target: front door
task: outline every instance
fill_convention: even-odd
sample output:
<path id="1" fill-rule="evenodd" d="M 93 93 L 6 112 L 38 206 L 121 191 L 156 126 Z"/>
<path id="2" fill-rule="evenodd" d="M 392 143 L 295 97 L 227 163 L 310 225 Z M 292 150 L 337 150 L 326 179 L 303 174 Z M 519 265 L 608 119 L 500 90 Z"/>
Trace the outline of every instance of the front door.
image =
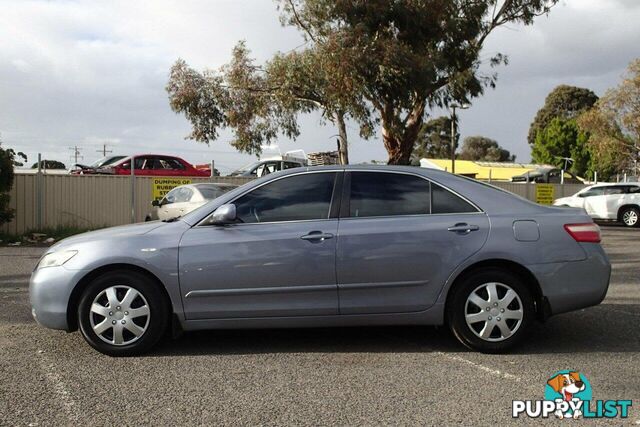
<path id="1" fill-rule="evenodd" d="M 448 276 L 460 263 L 482 247 L 488 235 L 489 225 L 486 215 L 466 201 L 442 187 L 416 175 L 384 172 L 354 172 L 345 177 L 345 186 L 350 185 L 350 200 L 347 208 L 341 211 L 337 252 L 337 273 L 341 314 L 393 313 L 423 311 L 434 304 Z"/>
<path id="2" fill-rule="evenodd" d="M 198 225 L 187 231 L 181 240 L 179 258 L 180 285 L 187 319 L 200 319 L 319 315 L 338 314 L 338 301 L 335 264 L 335 251 L 337 238 L 338 220 L 330 214 L 337 172 L 316 172 L 287 176 L 267 183 L 241 196 L 232 202 L 236 205 L 238 223 L 225 226 Z"/>

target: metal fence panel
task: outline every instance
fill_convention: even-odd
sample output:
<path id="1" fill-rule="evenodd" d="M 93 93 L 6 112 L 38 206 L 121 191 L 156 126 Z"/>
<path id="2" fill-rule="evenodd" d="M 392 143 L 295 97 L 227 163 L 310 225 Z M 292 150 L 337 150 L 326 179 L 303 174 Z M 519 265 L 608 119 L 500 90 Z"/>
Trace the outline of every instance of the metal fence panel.
<path id="1" fill-rule="evenodd" d="M 13 221 L 0 227 L 0 231 L 11 234 L 19 234 L 39 228 L 38 216 L 41 216 L 42 227 L 75 226 L 85 228 L 95 228 L 127 224 L 131 222 L 131 176 L 90 175 L 30 174 L 16 174 L 13 188 L 10 193 L 11 197 L 10 207 L 15 209 L 15 217 Z M 151 210 L 153 177 L 135 177 L 135 221 L 142 221 Z M 492 182 L 493 185 L 535 201 L 535 184 L 527 184 L 504 182 Z M 242 185 L 254 179 L 249 177 L 215 177 L 211 178 L 192 178 L 192 183 L 205 182 L 216 182 Z M 569 196 L 586 186 L 578 184 L 554 184 L 554 198 Z M 41 206 L 38 212 L 38 181 L 41 188 Z"/>

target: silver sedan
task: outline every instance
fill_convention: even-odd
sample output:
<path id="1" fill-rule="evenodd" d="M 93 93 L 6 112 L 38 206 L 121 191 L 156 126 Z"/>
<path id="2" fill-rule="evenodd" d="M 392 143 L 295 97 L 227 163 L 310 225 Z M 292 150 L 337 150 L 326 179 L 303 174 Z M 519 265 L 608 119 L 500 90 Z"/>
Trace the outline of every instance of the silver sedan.
<path id="1" fill-rule="evenodd" d="M 114 356 L 133 355 L 150 350 L 170 328 L 181 330 L 372 325 L 447 325 L 463 345 L 484 352 L 504 352 L 526 336 L 526 330 L 538 319 L 599 304 L 604 298 L 609 284 L 610 264 L 601 246 L 599 228 L 581 209 L 544 207 L 480 182 L 439 171 L 408 167 L 337 166 L 320 168 L 299 168 L 273 174 L 237 188 L 171 223 L 157 222 L 112 228 L 67 238 L 50 248 L 36 266 L 29 285 L 33 317 L 46 327 L 71 331 L 79 328 L 86 341 L 98 351 Z"/>

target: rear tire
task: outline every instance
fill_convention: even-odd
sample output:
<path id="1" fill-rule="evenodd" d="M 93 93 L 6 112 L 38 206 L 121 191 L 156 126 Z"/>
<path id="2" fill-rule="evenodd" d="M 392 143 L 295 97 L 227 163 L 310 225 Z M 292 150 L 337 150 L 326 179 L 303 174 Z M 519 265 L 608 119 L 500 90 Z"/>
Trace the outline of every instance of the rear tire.
<path id="1" fill-rule="evenodd" d="M 535 317 L 534 299 L 528 286 L 516 275 L 506 270 L 494 268 L 486 268 L 472 273 L 468 275 L 452 289 L 446 312 L 448 324 L 453 333 L 460 342 L 472 350 L 488 353 L 499 353 L 507 351 L 519 342 L 524 336 L 528 327 Z"/>
<path id="2" fill-rule="evenodd" d="M 640 227 L 640 209 L 633 207 L 627 207 L 622 210 L 620 214 L 620 219 L 623 224 L 627 227 Z"/>
<path id="3" fill-rule="evenodd" d="M 144 274 L 129 270 L 117 270 L 103 274 L 91 281 L 82 294 L 78 308 L 78 315 L 80 330 L 85 340 L 95 349 L 104 354 L 112 356 L 133 356 L 145 353 L 158 343 L 166 331 L 169 323 L 170 305 L 156 282 Z"/>

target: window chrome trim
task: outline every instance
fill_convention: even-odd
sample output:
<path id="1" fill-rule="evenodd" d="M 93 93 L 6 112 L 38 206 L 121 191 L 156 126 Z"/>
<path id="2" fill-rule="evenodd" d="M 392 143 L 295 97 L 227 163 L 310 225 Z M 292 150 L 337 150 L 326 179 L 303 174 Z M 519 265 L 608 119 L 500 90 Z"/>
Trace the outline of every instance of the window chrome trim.
<path id="1" fill-rule="evenodd" d="M 387 173 L 408 175 L 420 178 L 430 183 L 430 212 L 433 208 L 432 203 L 432 198 L 431 185 L 435 184 L 445 190 L 457 196 L 469 204 L 478 211 L 476 212 L 453 212 L 449 213 L 425 214 L 389 215 L 383 216 L 351 217 L 352 216 L 340 217 L 341 220 L 346 219 L 386 218 L 405 217 L 427 216 L 438 215 L 453 215 L 486 214 L 479 206 L 464 196 L 437 181 L 418 174 L 404 171 L 385 170 L 365 169 L 360 170 L 345 170 L 345 173 L 372 172 L 377 173 Z M 351 201 L 350 196 L 348 201 Z M 348 189 L 349 193 L 350 195 L 350 189 Z"/>
<path id="2" fill-rule="evenodd" d="M 229 224 L 233 226 L 251 225 L 297 223 L 338 220 L 354 220 L 392 218 L 421 217 L 452 215 L 474 215 L 481 214 L 486 216 L 486 212 L 482 210 L 479 206 L 464 196 L 437 181 L 419 174 L 405 171 L 386 170 L 378 169 L 343 169 L 332 170 L 317 170 L 311 171 L 307 170 L 289 174 L 263 183 L 244 192 L 225 204 L 233 203 L 238 199 L 251 192 L 263 186 L 279 180 L 295 176 L 310 174 L 325 173 L 353 173 L 362 172 L 383 173 L 402 174 L 417 177 L 427 181 L 430 185 L 434 184 L 439 186 L 464 200 L 478 211 L 474 212 L 450 213 L 397 215 L 380 216 L 358 217 L 346 217 L 313 219 L 307 220 L 278 221 L 249 223 L 243 223 Z M 193 227 L 212 227 L 208 224 L 203 224 L 213 212 L 212 211 Z M 334 198 L 332 192 L 332 198 L 330 203 L 328 215 L 330 215 Z"/>
<path id="3" fill-rule="evenodd" d="M 333 185 L 331 198 L 327 214 L 327 218 L 300 220 L 278 221 L 247 223 L 228 224 L 233 226 L 242 225 L 272 224 L 303 222 L 332 220 L 336 220 L 339 218 L 330 218 L 331 210 L 333 203 L 335 187 L 335 183 L 338 178 L 337 173 L 344 173 L 344 169 L 339 169 L 337 170 L 323 170 L 311 171 L 307 170 L 289 174 L 265 182 L 242 193 L 226 203 L 224 204 L 230 204 L 249 193 L 274 182 L 291 177 L 302 175 L 325 173 L 332 173 L 336 174 Z M 206 215 L 201 221 L 197 223 L 194 227 L 200 227 L 198 226 L 208 227 L 212 225 L 203 224 L 213 213 L 215 210 Z"/>

